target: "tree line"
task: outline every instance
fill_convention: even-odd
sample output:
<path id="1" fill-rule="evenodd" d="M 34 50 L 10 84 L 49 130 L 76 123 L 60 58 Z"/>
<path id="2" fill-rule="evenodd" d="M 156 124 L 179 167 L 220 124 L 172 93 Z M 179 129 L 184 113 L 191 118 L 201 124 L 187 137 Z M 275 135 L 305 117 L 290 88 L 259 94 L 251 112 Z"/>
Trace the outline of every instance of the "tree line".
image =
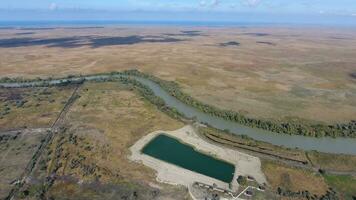
<path id="1" fill-rule="evenodd" d="M 168 107 L 160 97 L 155 96 L 151 89 L 133 78 L 129 78 L 129 76 L 133 76 L 145 78 L 155 82 L 161 86 L 161 88 L 168 92 L 168 93 L 184 103 L 198 109 L 199 110 L 210 115 L 251 127 L 258 128 L 277 133 L 280 133 L 292 135 L 298 135 L 316 137 L 323 137 L 327 136 L 334 137 L 356 137 L 356 119 L 346 123 L 328 124 L 314 124 L 300 121 L 296 122 L 288 121 L 275 121 L 248 117 L 238 112 L 229 110 L 224 110 L 211 105 L 206 104 L 197 100 L 189 95 L 183 92 L 180 87 L 176 82 L 168 81 L 163 80 L 151 75 L 143 73 L 137 70 L 127 70 L 122 72 L 114 72 L 91 75 L 83 76 L 85 75 L 69 75 L 56 85 L 64 85 L 76 83 L 84 81 L 84 78 L 78 81 L 68 80 L 68 79 L 93 76 L 109 76 L 100 80 L 107 80 L 106 81 L 115 79 L 127 84 L 131 84 L 146 98 L 152 103 L 156 105 L 161 110 L 167 112 L 174 117 L 183 116 L 176 109 Z M 25 82 L 41 81 L 46 86 L 51 85 L 47 82 L 52 79 L 43 80 L 39 78 L 32 80 L 21 78 L 8 78 L 7 77 L 0 79 L 0 82 L 5 82 L 9 83 L 14 82 Z M 113 76 L 115 75 L 123 75 L 121 76 Z M 96 79 L 97 82 L 101 79 Z"/>
<path id="2" fill-rule="evenodd" d="M 187 94 L 182 91 L 177 83 L 170 81 L 165 81 L 151 75 L 145 74 L 137 70 L 129 70 L 124 72 L 124 73 L 128 75 L 144 77 L 153 81 L 160 85 L 167 92 L 184 103 L 198 109 L 203 112 L 214 116 L 242 124 L 250 127 L 262 129 L 278 133 L 281 133 L 293 135 L 299 135 L 317 137 L 322 137 L 326 136 L 335 137 L 356 137 L 356 121 L 354 120 L 347 123 L 329 124 L 312 124 L 305 122 L 285 122 L 271 121 L 251 118 L 244 115 L 238 112 L 229 110 L 224 110 L 211 105 L 206 104 L 199 101 Z"/>

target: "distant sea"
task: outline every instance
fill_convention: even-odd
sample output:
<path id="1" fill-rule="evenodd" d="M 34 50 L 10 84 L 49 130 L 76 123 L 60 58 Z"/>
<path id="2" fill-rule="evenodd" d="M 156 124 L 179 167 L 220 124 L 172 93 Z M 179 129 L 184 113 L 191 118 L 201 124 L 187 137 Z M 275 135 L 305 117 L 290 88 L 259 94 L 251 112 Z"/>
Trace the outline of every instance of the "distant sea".
<path id="1" fill-rule="evenodd" d="M 299 26 L 303 27 L 316 26 L 332 26 L 330 27 L 351 26 L 348 24 L 334 24 L 322 23 L 318 24 L 304 23 L 282 23 L 260 22 L 235 22 L 213 21 L 114 21 L 106 20 L 74 21 L 0 21 L 0 28 L 18 28 L 41 27 L 53 28 L 56 27 L 84 27 L 82 26 L 89 27 L 118 26 L 205 26 L 220 27 L 224 26 L 237 27 L 267 26 L 292 26 L 294 27 Z"/>
<path id="2" fill-rule="evenodd" d="M 98 21 L 94 20 L 88 21 L 0 21 L 0 27 L 2 28 L 37 27 L 53 27 L 84 26 L 124 26 L 122 25 L 129 26 L 235 26 L 239 27 L 248 26 L 278 26 L 299 25 L 295 24 L 267 23 L 245 22 L 220 22 L 188 21 Z"/>

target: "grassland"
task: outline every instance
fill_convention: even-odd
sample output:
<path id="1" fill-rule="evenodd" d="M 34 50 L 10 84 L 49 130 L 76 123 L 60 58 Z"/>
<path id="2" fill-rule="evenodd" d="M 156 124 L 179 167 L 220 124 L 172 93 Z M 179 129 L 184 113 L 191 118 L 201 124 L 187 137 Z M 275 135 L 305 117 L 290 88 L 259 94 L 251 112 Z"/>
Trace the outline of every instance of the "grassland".
<path id="1" fill-rule="evenodd" d="M 313 195 L 317 195 L 319 198 L 323 195 L 333 193 L 335 190 L 338 199 L 345 200 L 353 200 L 356 196 L 356 178 L 350 175 L 334 175 L 326 174 L 322 175 L 311 171 L 294 168 L 288 166 L 277 162 L 264 161 L 262 165 L 262 169 L 264 172 L 271 187 L 278 191 L 280 187 L 284 191 L 290 191 L 294 192 L 303 191 L 309 191 Z M 298 199 L 300 198 L 282 197 L 288 199 Z"/>
<path id="2" fill-rule="evenodd" d="M 262 169 L 265 174 L 268 181 L 272 188 L 277 191 L 278 187 L 295 192 L 300 191 L 310 191 L 312 194 L 321 195 L 325 194 L 328 189 L 328 185 L 325 182 L 322 176 L 309 171 L 295 168 L 292 168 L 282 164 L 268 161 L 264 161 L 262 164 Z"/>
<path id="3" fill-rule="evenodd" d="M 78 93 L 79 97 L 69 111 L 64 122 L 64 126 L 47 148 L 27 183 L 15 197 L 20 198 L 32 199 L 45 198 L 65 199 L 71 197 L 78 199 L 86 199 L 90 197 L 94 199 L 115 199 L 118 195 L 124 198 L 148 199 L 153 198 L 176 199 L 177 195 L 181 199 L 189 199 L 186 189 L 162 184 L 156 182 L 154 172 L 146 167 L 130 162 L 127 158 L 129 152 L 128 148 L 136 141 L 146 134 L 155 130 L 173 130 L 183 126 L 181 122 L 174 120 L 163 113 L 137 93 L 132 87 L 116 82 L 93 83 L 88 82 L 82 85 Z M 271 187 L 272 191 L 278 191 L 278 187 L 290 192 L 308 191 L 313 195 L 323 196 L 328 190 L 329 185 L 346 198 L 352 197 L 353 179 L 326 175 L 325 178 L 317 173 L 306 170 L 290 167 L 279 162 L 263 161 L 263 170 Z M 353 169 L 354 159 L 350 156 L 344 156 L 336 157 L 339 161 L 340 166 L 327 164 L 332 159 L 333 155 L 308 152 L 308 157 L 301 151 L 281 148 L 265 143 L 257 142 L 245 137 L 238 137 L 209 128 L 200 128 L 201 135 L 207 139 L 227 146 L 265 154 L 292 159 L 298 162 L 312 161 L 313 165 L 328 170 L 344 171 L 348 172 Z M 4 194 L 8 192 L 12 186 L 6 185 Z M 24 165 L 29 161 L 24 158 L 20 164 Z M 27 159 L 34 152 L 28 152 Z"/>
<path id="4" fill-rule="evenodd" d="M 26 39 L 17 34 L 19 29 L 0 29 L 0 77 L 61 77 L 71 74 L 87 74 L 136 68 L 164 79 L 177 81 L 185 92 L 205 103 L 240 112 L 250 117 L 282 121 L 299 121 L 333 123 L 355 120 L 356 113 L 355 94 L 356 33 L 354 29 L 304 28 L 265 28 L 212 28 L 200 27 L 196 34 L 185 34 L 181 30 L 198 30 L 198 28 L 176 27 L 136 28 L 109 27 L 97 29 L 65 29 L 37 30 Z M 153 170 L 127 161 L 128 147 L 144 135 L 157 129 L 174 130 L 184 125 L 165 115 L 129 88 L 117 83 L 86 83 L 79 91 L 80 97 L 69 112 L 65 122 L 65 128 L 57 135 L 42 157 L 31 178 L 18 197 L 37 199 L 44 195 L 58 199 L 73 197 L 77 199 L 99 198 L 111 199 L 120 194 L 126 197 L 176 199 L 187 199 L 186 189 L 156 183 Z M 50 125 L 71 93 L 71 88 L 47 88 L 50 94 L 42 89 L 0 89 L 1 130 L 25 127 L 41 127 Z M 315 173 L 272 162 L 264 162 L 264 170 L 273 190 L 281 186 L 293 191 L 308 190 L 316 194 L 324 194 L 329 186 L 350 196 L 355 186 L 353 178 L 327 175 L 323 177 Z M 257 143 L 247 138 L 236 138 L 208 131 L 205 137 L 230 146 L 249 148 L 303 161 L 310 159 L 314 166 L 327 170 L 354 171 L 355 157 L 329 155 L 310 152 L 307 159 L 303 152 L 279 148 L 263 143 Z M 24 148 L 16 142 L 4 146 L 0 145 L 2 150 L 8 146 L 21 149 L 12 151 L 6 158 L 12 164 L 15 159 L 13 171 L 3 162 L 0 166 L 0 174 L 5 180 L 0 187 L 7 191 L 11 187 L 7 184 L 16 177 L 32 154 L 33 148 L 24 153 Z M 41 137 L 34 136 L 29 143 L 34 148 Z M 237 45 L 219 45 L 228 43 Z"/>
<path id="5" fill-rule="evenodd" d="M 351 176 L 345 176 L 329 175 L 325 175 L 324 177 L 326 182 L 332 187 L 336 189 L 341 194 L 342 198 L 348 200 L 352 200 L 356 198 L 356 178 Z"/>
<path id="6" fill-rule="evenodd" d="M 174 130 L 184 125 L 161 113 L 154 107 L 139 96 L 118 83 L 109 83 L 93 84 L 86 84 L 80 91 L 81 97 L 69 113 L 68 120 L 72 126 L 70 130 L 76 130 L 76 134 L 83 135 L 99 140 L 106 138 L 103 144 L 110 144 L 111 155 L 105 154 L 110 160 L 104 159 L 99 161 L 105 166 L 111 168 L 123 167 L 121 171 L 128 171 L 127 177 L 134 178 L 134 174 L 130 174 L 130 169 L 135 169 L 135 164 L 130 165 L 125 157 L 129 151 L 127 148 L 144 135 L 155 130 L 161 129 L 166 130 Z M 87 129 L 93 131 L 93 134 L 87 134 Z M 135 175 L 140 176 L 141 172 Z M 123 164 L 118 166 L 118 162 Z M 126 162 L 127 166 L 123 165 Z M 141 177 L 136 178 L 141 180 Z"/>
<path id="7" fill-rule="evenodd" d="M 312 151 L 314 152 L 308 152 L 308 156 L 313 165 L 324 170 L 338 171 L 341 172 L 349 172 L 356 173 L 356 156 L 346 155 L 339 155 L 322 153 Z"/>
<path id="8" fill-rule="evenodd" d="M 73 90 L 73 87 L 52 87 L 48 88 L 22 88 L 10 89 L 0 88 L 0 130 L 6 130 L 20 128 L 30 128 L 49 127 L 57 117 Z"/>
<path id="9" fill-rule="evenodd" d="M 0 191 L 0 199 L 5 199 L 13 187 L 15 182 L 20 178 L 27 164 L 31 159 L 33 154 L 38 147 L 47 132 L 44 130 L 36 129 L 38 130 L 26 130 L 19 132 L 18 131 L 12 132 L 6 132 L 0 133 Z"/>
<path id="10" fill-rule="evenodd" d="M 130 162 L 127 158 L 129 151 L 128 147 L 144 135 L 158 129 L 175 130 L 184 124 L 170 118 L 127 87 L 116 83 L 87 83 L 83 85 L 78 93 L 81 97 L 76 101 L 67 114 L 65 122 L 65 128 L 56 136 L 44 155 L 33 175 L 36 179 L 41 180 L 42 184 L 29 184 L 25 186 L 19 196 L 37 198 L 44 189 L 46 197 L 52 197 L 56 199 L 64 199 L 72 196 L 78 199 L 103 199 L 114 199 L 118 196 L 124 196 L 128 198 L 149 199 L 161 198 L 168 199 L 188 199 L 187 189 L 156 183 L 154 171 L 137 163 Z M 52 182 L 45 181 L 47 175 L 56 174 Z"/>
<path id="11" fill-rule="evenodd" d="M 60 28 L 48 30 L 37 30 L 26 39 L 15 34 L 23 30 L 11 29 L 1 30 L 0 41 L 0 66 L 1 76 L 17 76 L 36 77 L 61 76 L 72 74 L 107 72 L 135 68 L 167 80 L 175 80 L 183 87 L 184 91 L 201 101 L 225 109 L 235 110 L 255 118 L 279 120 L 295 120 L 331 123 L 353 120 L 356 113 L 354 98 L 356 91 L 354 73 L 356 35 L 354 29 L 304 28 L 272 27 L 226 28 L 148 27 L 150 28 L 107 27 L 95 29 L 70 29 Z M 237 41 L 240 45 L 226 46 L 219 45 Z M 194 34 L 181 33 L 185 30 L 201 31 Z M 24 39 L 28 43 L 21 43 Z"/>
<path id="12" fill-rule="evenodd" d="M 262 165 L 262 169 L 272 190 L 277 192 L 279 187 L 284 191 L 296 192 L 303 191 L 308 191 L 319 196 L 325 195 L 331 188 L 336 192 L 340 199 L 352 200 L 352 195 L 355 196 L 355 178 L 350 175 L 343 176 L 341 175 L 332 175 L 329 173 L 338 173 L 355 174 L 356 156 L 348 155 L 327 154 L 313 151 L 309 152 L 293 149 L 287 149 L 266 143 L 255 141 L 246 137 L 237 136 L 222 132 L 215 129 L 205 128 L 199 128 L 200 135 L 209 141 L 232 148 L 236 148 L 242 151 L 258 156 L 263 160 Z M 281 199 L 300 199 L 300 197 L 287 197 L 285 196 Z M 322 169 L 322 174 L 316 172 L 316 169 Z M 304 162 L 309 164 L 300 164 Z M 300 166 L 298 167 L 290 167 L 292 166 Z"/>
<path id="13" fill-rule="evenodd" d="M 256 141 L 247 137 L 231 134 L 217 130 L 212 128 L 203 127 L 199 128 L 199 132 L 202 137 L 208 140 L 219 144 L 224 145 L 230 148 L 237 148 L 241 150 L 245 151 L 249 153 L 255 154 L 258 156 L 265 156 L 270 157 L 273 159 L 279 159 L 291 162 L 300 163 L 298 164 L 308 163 L 308 159 L 305 155 L 304 151 L 295 149 L 289 149 L 272 145 L 268 143 Z"/>

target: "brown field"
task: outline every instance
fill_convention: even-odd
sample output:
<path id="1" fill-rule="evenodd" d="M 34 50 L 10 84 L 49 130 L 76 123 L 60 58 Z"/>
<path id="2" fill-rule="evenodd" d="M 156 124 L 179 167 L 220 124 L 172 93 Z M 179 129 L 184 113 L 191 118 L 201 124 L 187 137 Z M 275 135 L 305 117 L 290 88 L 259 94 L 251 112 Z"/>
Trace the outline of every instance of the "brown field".
<path id="1" fill-rule="evenodd" d="M 300 119 L 324 122 L 342 122 L 355 119 L 356 113 L 356 74 L 356 30 L 343 28 L 336 29 L 326 28 L 249 27 L 233 28 L 177 27 L 105 27 L 107 28 L 76 29 L 60 28 L 49 30 L 34 30 L 32 34 L 20 35 L 24 30 L 16 29 L 0 30 L 0 68 L 1 76 L 16 76 L 35 77 L 62 76 L 70 74 L 84 74 L 113 71 L 135 68 L 167 80 L 175 80 L 190 94 L 202 101 L 219 107 L 243 112 L 250 116 L 280 120 Z M 201 32 L 180 32 L 185 30 Z"/>
<path id="2" fill-rule="evenodd" d="M 152 181 L 153 173 L 141 173 L 150 170 L 145 167 L 130 162 L 127 158 L 129 151 L 128 147 L 132 145 L 143 136 L 155 130 L 174 130 L 184 125 L 170 118 L 156 109 L 149 103 L 144 100 L 138 95 L 126 89 L 118 83 L 90 83 L 83 86 L 80 91 L 81 98 L 77 101 L 68 114 L 67 122 L 71 125 L 70 130 L 75 131 L 75 134 L 91 139 L 97 142 L 96 147 L 102 146 L 104 149 L 98 149 L 97 155 L 93 155 L 93 159 L 97 158 L 96 163 L 105 167 L 113 171 L 121 171 L 122 175 L 126 178 L 138 180 L 148 180 Z M 148 174 L 152 175 L 149 177 L 144 177 Z"/>
<path id="3" fill-rule="evenodd" d="M 136 141 L 144 135 L 156 130 L 174 130 L 184 125 L 168 117 L 138 95 L 124 86 L 114 81 L 114 83 L 87 83 L 83 85 L 78 93 L 81 97 L 76 101 L 67 114 L 65 125 L 66 129 L 56 135 L 53 141 L 41 158 L 33 176 L 43 183 L 45 177 L 55 173 L 57 178 L 46 194 L 47 198 L 64 199 L 72 198 L 77 199 L 115 199 L 119 198 L 154 199 L 190 199 L 187 191 L 182 187 L 176 187 L 158 183 L 155 179 L 155 172 L 147 167 L 128 160 L 129 148 Z M 20 197 L 25 197 L 29 196 L 36 199 L 44 185 L 38 185 L 38 181 L 23 188 Z M 24 191 L 28 191 L 26 196 Z"/>
<path id="4" fill-rule="evenodd" d="M 350 172 L 355 174 L 356 172 L 356 156 L 348 155 L 339 155 L 329 154 L 317 152 L 308 152 L 308 156 L 313 164 L 313 165 L 317 167 L 325 170 L 338 171 Z"/>
<path id="5" fill-rule="evenodd" d="M 262 164 L 262 169 L 266 176 L 267 180 L 273 189 L 276 191 L 279 186 L 283 188 L 295 192 L 309 190 L 312 194 L 321 195 L 325 194 L 328 189 L 328 185 L 325 182 L 322 176 L 309 171 L 295 168 L 289 167 L 285 165 L 272 162 L 268 161 L 264 161 Z"/>
<path id="6" fill-rule="evenodd" d="M 64 105 L 73 91 L 73 87 L 51 87 L 49 88 L 22 88 L 8 89 L 0 88 L 0 130 L 18 129 L 27 127 L 28 128 L 50 127 L 58 116 Z"/>
<path id="7" fill-rule="evenodd" d="M 0 199 L 5 199 L 14 185 L 13 183 L 21 178 L 22 174 L 25 170 L 25 168 L 31 159 L 33 154 L 36 150 L 41 141 L 45 136 L 47 134 L 46 130 L 36 129 L 38 130 L 27 130 L 19 132 L 4 132 L 0 133 L 0 183 Z"/>
<path id="8" fill-rule="evenodd" d="M 236 148 L 240 151 L 246 151 L 250 154 L 254 154 L 257 156 L 266 156 L 273 159 L 277 159 L 286 161 L 290 162 L 292 161 L 296 161 L 300 164 L 303 162 L 308 162 L 304 151 L 295 149 L 289 149 L 281 147 L 276 146 L 268 143 L 256 141 L 251 139 L 242 137 L 235 135 L 230 134 L 215 129 L 209 128 L 199 128 L 199 132 L 201 137 L 211 142 L 226 146 L 229 148 Z"/>

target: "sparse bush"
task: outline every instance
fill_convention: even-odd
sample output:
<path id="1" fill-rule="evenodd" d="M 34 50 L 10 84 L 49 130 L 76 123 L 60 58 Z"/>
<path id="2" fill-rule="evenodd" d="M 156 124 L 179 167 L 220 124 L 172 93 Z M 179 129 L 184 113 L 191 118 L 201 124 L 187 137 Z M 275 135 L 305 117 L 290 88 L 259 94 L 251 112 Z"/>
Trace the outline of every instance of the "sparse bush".
<path id="1" fill-rule="evenodd" d="M 244 186 L 247 185 L 247 178 L 244 176 L 240 176 L 242 175 L 238 176 L 237 181 L 239 184 Z"/>

